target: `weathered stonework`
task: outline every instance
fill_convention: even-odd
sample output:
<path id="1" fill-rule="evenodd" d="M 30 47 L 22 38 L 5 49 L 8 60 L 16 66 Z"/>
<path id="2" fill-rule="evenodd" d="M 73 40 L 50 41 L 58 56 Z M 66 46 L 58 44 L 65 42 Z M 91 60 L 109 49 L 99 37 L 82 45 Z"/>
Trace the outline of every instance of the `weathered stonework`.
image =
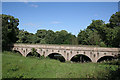
<path id="1" fill-rule="evenodd" d="M 113 56 L 113 57 L 119 54 L 120 54 L 120 48 L 113 48 L 97 47 L 85 47 L 66 45 L 52 45 L 36 44 L 15 44 L 10 47 L 12 47 L 12 51 L 13 50 L 19 51 L 22 55 L 26 57 L 31 51 L 32 48 L 35 48 L 40 55 L 42 56 L 42 55 L 46 57 L 50 54 L 55 53 L 61 54 L 65 59 L 66 61 L 70 61 L 72 58 L 74 56 L 78 54 L 82 54 L 90 58 L 92 62 L 97 62 L 101 57 L 108 56 Z"/>

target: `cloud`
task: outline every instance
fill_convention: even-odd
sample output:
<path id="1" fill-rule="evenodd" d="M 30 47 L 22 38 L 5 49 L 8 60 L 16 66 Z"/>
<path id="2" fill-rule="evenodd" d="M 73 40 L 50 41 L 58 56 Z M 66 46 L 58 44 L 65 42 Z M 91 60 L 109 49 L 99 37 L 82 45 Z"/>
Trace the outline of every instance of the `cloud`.
<path id="1" fill-rule="evenodd" d="M 22 2 L 27 3 L 30 1 L 28 0 L 17 0 L 18 2 Z"/>
<path id="2" fill-rule="evenodd" d="M 41 25 L 36 24 L 32 23 L 26 23 L 22 25 L 25 26 L 35 28 L 39 28 Z"/>
<path id="3" fill-rule="evenodd" d="M 95 18 L 96 17 L 100 16 L 98 14 L 94 14 Z"/>
<path id="4" fill-rule="evenodd" d="M 34 4 L 30 4 L 28 1 L 29 0 L 22 1 L 25 3 L 25 4 L 31 7 L 37 8 L 39 5 Z"/>
<path id="5" fill-rule="evenodd" d="M 51 24 L 61 24 L 63 22 L 56 21 L 52 21 Z"/>
<path id="6" fill-rule="evenodd" d="M 27 23 L 22 25 L 29 26 L 35 26 L 35 24 L 31 23 Z"/>
<path id="7" fill-rule="evenodd" d="M 32 4 L 29 6 L 37 8 L 38 6 L 39 5 Z"/>

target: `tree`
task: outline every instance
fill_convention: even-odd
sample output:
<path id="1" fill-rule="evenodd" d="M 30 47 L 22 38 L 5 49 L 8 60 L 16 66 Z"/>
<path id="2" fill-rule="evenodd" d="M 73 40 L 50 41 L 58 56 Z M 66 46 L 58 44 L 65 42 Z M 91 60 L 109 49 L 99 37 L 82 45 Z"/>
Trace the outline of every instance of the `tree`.
<path id="1" fill-rule="evenodd" d="M 117 12 L 111 16 L 109 22 L 110 22 L 110 26 L 108 27 L 113 28 L 117 26 L 120 26 L 120 12 Z"/>
<path id="2" fill-rule="evenodd" d="M 119 45 L 120 43 L 120 38 L 119 40 L 120 34 L 119 36 L 120 28 L 120 12 L 117 12 L 111 16 L 109 22 L 111 22 L 105 25 L 107 26 L 106 33 L 106 43 L 109 45 L 107 46 L 116 47 L 120 47 Z"/>
<path id="3" fill-rule="evenodd" d="M 86 28 L 88 29 L 95 30 L 93 29 L 97 30 L 100 30 L 102 25 L 106 24 L 103 22 L 105 21 L 99 20 L 92 20 L 92 23 Z"/>
<path id="4" fill-rule="evenodd" d="M 96 30 L 102 39 L 103 40 L 105 40 L 106 34 L 106 28 L 107 28 L 104 21 L 100 20 L 92 20 L 92 23 L 86 28 L 92 30 L 92 31 Z"/>
<path id="5" fill-rule="evenodd" d="M 85 30 L 82 31 L 82 29 L 78 35 L 78 44 L 89 45 L 100 45 L 98 44 L 102 41 L 101 40 L 100 36 L 96 30 L 85 29 Z"/>
<path id="6" fill-rule="evenodd" d="M 77 40 L 75 36 L 70 33 L 69 34 L 66 30 L 62 30 L 60 31 L 56 31 L 55 34 L 55 44 L 77 44 L 76 40 L 77 42 Z M 73 42 L 74 41 L 76 42 Z"/>
<path id="7" fill-rule="evenodd" d="M 77 38 L 78 40 L 78 44 L 81 44 L 86 45 L 87 44 L 87 40 L 86 42 L 87 38 L 86 40 L 87 36 L 87 35 L 85 31 L 86 30 L 80 30 L 80 31 Z"/>
<path id="8" fill-rule="evenodd" d="M 15 42 L 20 43 L 27 43 L 27 36 L 26 35 L 30 34 L 26 31 L 22 30 L 20 30 L 18 35 L 17 36 L 18 40 Z"/>
<path id="9" fill-rule="evenodd" d="M 45 40 L 47 44 L 54 44 L 55 42 L 55 34 L 52 30 L 48 30 L 46 36 L 45 35 Z"/>
<path id="10" fill-rule="evenodd" d="M 42 38 L 43 40 L 46 36 L 47 32 L 47 30 L 37 30 L 37 33 L 35 34 L 39 39 L 39 41 L 37 42 L 42 43 L 43 43 L 43 42 Z M 42 42 L 41 41 L 42 39 Z"/>
<path id="11" fill-rule="evenodd" d="M 109 30 L 109 32 L 108 37 L 110 38 L 106 38 L 110 40 L 108 41 L 110 46 L 115 47 L 120 47 L 120 27 L 118 27 L 120 26 L 116 27 L 113 29 Z"/>
<path id="12" fill-rule="evenodd" d="M 66 42 L 64 42 L 66 38 L 66 35 L 69 33 L 67 31 L 63 30 L 59 31 L 56 31 L 55 34 L 56 35 L 55 38 L 55 44 L 64 44 Z"/>
<path id="13" fill-rule="evenodd" d="M 31 43 L 27 40 L 29 40 L 28 37 L 30 33 L 26 31 L 22 30 L 20 30 L 18 36 L 17 35 L 18 39 L 17 43 Z"/>
<path id="14" fill-rule="evenodd" d="M 17 37 L 19 30 L 17 27 L 19 24 L 19 19 L 18 18 L 14 18 L 13 16 L 2 14 L 2 46 L 3 48 L 1 49 L 5 50 L 5 48 L 8 44 L 15 43 L 17 39 L 16 35 Z"/>
<path id="15" fill-rule="evenodd" d="M 74 35 L 71 36 L 72 41 L 71 39 L 72 45 L 78 45 L 77 37 Z"/>
<path id="16" fill-rule="evenodd" d="M 119 28 L 117 34 L 116 38 L 115 39 L 115 45 L 116 47 L 120 47 L 120 27 L 117 28 Z"/>
<path id="17" fill-rule="evenodd" d="M 15 42 L 20 43 L 39 43 L 39 39 L 35 34 L 27 32 L 28 31 L 20 30 L 18 35 L 17 36 L 18 40 Z"/>

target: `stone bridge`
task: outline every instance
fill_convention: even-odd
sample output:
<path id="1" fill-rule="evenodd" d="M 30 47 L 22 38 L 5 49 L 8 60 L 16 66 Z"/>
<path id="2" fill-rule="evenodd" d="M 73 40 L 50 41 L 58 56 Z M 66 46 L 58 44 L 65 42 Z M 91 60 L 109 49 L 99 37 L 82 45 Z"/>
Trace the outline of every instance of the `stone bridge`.
<path id="1" fill-rule="evenodd" d="M 14 45 L 10 46 L 12 49 L 13 50 L 19 51 L 22 55 L 26 57 L 32 50 L 32 48 L 34 48 L 38 51 L 35 51 L 42 56 L 48 57 L 47 56 L 53 53 L 57 53 L 62 55 L 66 61 L 70 61 L 72 58 L 73 57 L 79 54 L 87 56 L 92 62 L 96 62 L 101 58 L 105 56 L 111 56 L 113 57 L 119 54 L 120 54 L 120 48 L 113 48 L 97 47 L 83 47 L 79 46 L 67 45 L 53 45 L 47 44 L 49 45 L 45 44 L 12 44 Z"/>

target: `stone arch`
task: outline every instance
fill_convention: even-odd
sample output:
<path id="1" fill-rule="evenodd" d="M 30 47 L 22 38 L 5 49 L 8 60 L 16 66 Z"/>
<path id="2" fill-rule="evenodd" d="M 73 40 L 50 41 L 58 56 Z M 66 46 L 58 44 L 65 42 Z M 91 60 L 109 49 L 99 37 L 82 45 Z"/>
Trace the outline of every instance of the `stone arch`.
<path id="1" fill-rule="evenodd" d="M 83 55 L 87 57 L 92 61 L 93 61 L 91 57 L 90 56 L 90 55 L 84 53 L 86 52 L 81 53 L 81 52 L 78 53 L 74 54 L 70 56 L 69 60 L 71 60 L 74 56 L 79 55 Z"/>
<path id="2" fill-rule="evenodd" d="M 32 48 L 26 48 L 27 50 L 25 56 L 26 56 L 30 53 L 32 52 Z M 40 54 L 41 57 L 42 53 L 40 50 L 41 49 L 34 48 L 38 54 Z"/>
<path id="3" fill-rule="evenodd" d="M 21 51 L 17 50 L 12 50 L 16 53 L 20 53 L 19 54 L 23 55 Z"/>
<path id="4" fill-rule="evenodd" d="M 37 54 L 38 52 L 42 57 L 42 51 L 40 49 L 36 49 Z"/>
<path id="5" fill-rule="evenodd" d="M 65 60 L 66 61 L 67 60 L 66 56 L 61 53 L 57 52 L 51 52 L 46 55 L 44 56 L 46 57 L 52 54 L 58 54 L 62 56 Z"/>
<path id="6" fill-rule="evenodd" d="M 114 55 L 104 55 L 102 56 L 101 56 L 95 61 L 99 62 L 100 60 L 101 59 L 107 57 L 105 58 L 109 57 L 114 58 Z"/>
<path id="7" fill-rule="evenodd" d="M 27 52 L 25 55 L 26 56 L 32 51 L 30 50 L 28 51 Z"/>
<path id="8" fill-rule="evenodd" d="M 89 61 L 92 62 L 92 60 L 89 55 L 78 53 L 80 54 L 75 54 L 70 57 L 70 61 L 76 56 L 80 55 L 81 56 L 86 56 L 84 57 L 88 58 Z"/>
<path id="9" fill-rule="evenodd" d="M 27 52 L 26 57 L 30 55 L 32 56 L 34 55 L 31 55 L 32 50 L 31 52 L 31 50 Z M 40 57 L 42 55 L 40 54 L 36 51 L 36 53 L 39 55 L 36 57 Z"/>
<path id="10" fill-rule="evenodd" d="M 15 47 L 11 50 L 18 52 L 22 55 L 24 56 L 23 52 L 19 49 L 21 48 L 17 48 Z"/>

